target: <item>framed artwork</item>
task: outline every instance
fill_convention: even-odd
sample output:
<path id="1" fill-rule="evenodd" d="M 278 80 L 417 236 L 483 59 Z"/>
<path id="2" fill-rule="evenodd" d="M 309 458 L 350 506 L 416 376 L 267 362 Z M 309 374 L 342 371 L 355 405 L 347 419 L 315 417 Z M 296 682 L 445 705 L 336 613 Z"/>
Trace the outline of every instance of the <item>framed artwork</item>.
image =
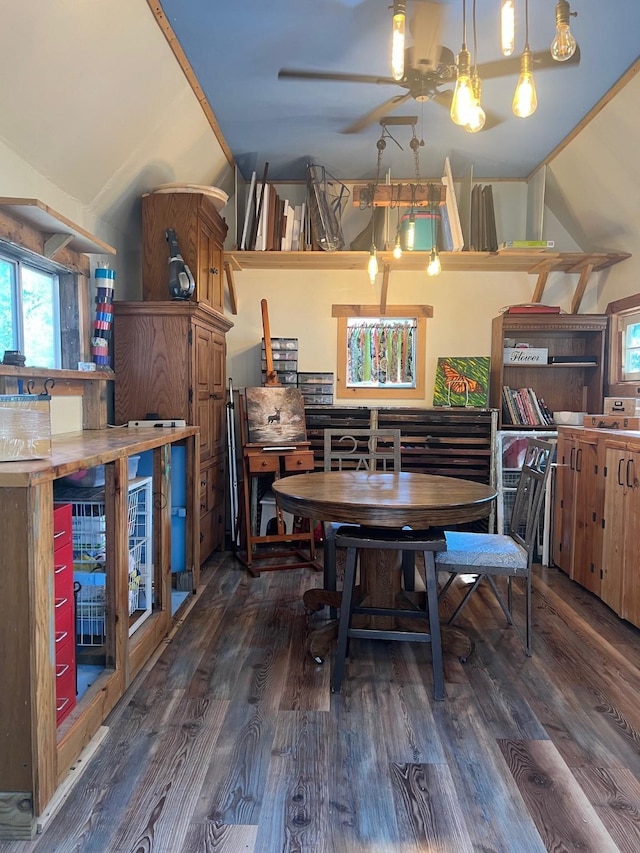
<path id="1" fill-rule="evenodd" d="M 433 406 L 456 406 L 486 408 L 488 401 L 490 359 L 487 355 L 477 357 L 438 357 L 435 381 Z"/>
<path id="2" fill-rule="evenodd" d="M 306 427 L 304 407 L 304 399 L 300 390 L 296 388 L 277 386 L 245 388 L 246 416 L 248 443 L 256 445 L 280 445 L 287 446 L 306 441 Z"/>

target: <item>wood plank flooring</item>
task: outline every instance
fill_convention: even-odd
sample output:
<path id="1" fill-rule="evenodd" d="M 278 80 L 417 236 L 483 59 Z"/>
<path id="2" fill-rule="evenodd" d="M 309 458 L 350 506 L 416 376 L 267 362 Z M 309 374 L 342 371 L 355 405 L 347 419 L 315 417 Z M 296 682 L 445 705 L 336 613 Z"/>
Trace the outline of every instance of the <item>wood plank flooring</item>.
<path id="1" fill-rule="evenodd" d="M 309 570 L 267 572 L 253 579 L 231 554 L 217 555 L 203 575 L 203 588 L 183 625 L 106 721 L 110 730 L 65 803 L 33 842 L 0 842 L 0 853 L 210 853 L 509 853 L 640 851 L 640 631 L 619 620 L 604 604 L 554 569 L 537 568 L 534 597 L 534 655 L 529 660 L 489 596 L 477 594 L 460 621 L 476 641 L 476 650 L 467 663 L 445 657 L 446 701 L 433 701 L 429 645 L 353 640 L 342 693 L 330 694 L 331 659 L 319 666 L 302 650 L 309 622 L 316 625 L 329 614 L 304 615 L 302 591 L 319 584 L 322 576 Z"/>

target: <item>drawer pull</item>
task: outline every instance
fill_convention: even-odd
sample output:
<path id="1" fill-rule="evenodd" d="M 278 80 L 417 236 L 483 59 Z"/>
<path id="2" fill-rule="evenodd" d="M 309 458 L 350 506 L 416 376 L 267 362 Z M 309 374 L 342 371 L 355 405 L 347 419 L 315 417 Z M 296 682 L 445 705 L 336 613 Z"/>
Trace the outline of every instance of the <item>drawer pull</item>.
<path id="1" fill-rule="evenodd" d="M 70 669 L 70 665 L 68 664 L 61 664 L 56 667 L 56 678 L 60 678 Z"/>
<path id="2" fill-rule="evenodd" d="M 65 640 L 68 635 L 68 631 L 63 631 L 55 634 L 55 643 L 57 644 Z"/>
<path id="3" fill-rule="evenodd" d="M 53 538 L 55 539 L 54 540 L 59 538 L 59 537 L 63 536 L 68 532 L 64 530 L 61 531 L 55 532 Z"/>
<path id="4" fill-rule="evenodd" d="M 64 598 L 56 599 L 55 601 L 54 608 L 57 609 L 64 606 L 68 602 L 68 598 Z"/>
<path id="5" fill-rule="evenodd" d="M 70 697 L 65 697 L 58 703 L 60 704 L 56 704 L 56 713 L 60 713 L 70 701 Z"/>
<path id="6" fill-rule="evenodd" d="M 68 568 L 68 564 L 64 564 L 54 567 L 54 574 L 56 575 L 61 573 Z"/>

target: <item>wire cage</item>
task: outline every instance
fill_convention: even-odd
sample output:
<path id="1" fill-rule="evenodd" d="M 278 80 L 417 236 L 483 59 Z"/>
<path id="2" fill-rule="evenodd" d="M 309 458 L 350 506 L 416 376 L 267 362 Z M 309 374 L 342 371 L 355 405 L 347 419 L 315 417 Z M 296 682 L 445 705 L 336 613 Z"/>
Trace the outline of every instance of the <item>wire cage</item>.
<path id="1" fill-rule="evenodd" d="M 310 218 L 313 234 L 320 248 L 326 251 L 335 251 L 344 248 L 345 243 L 340 222 L 342 211 L 350 192 L 347 187 L 328 173 L 324 166 L 309 164 L 307 168 L 307 184 Z"/>
<path id="2" fill-rule="evenodd" d="M 103 487 L 87 488 L 67 487 L 56 491 L 56 499 L 69 501 L 72 507 L 74 582 L 76 617 L 76 642 L 78 646 L 103 646 L 107 634 L 106 603 L 107 555 L 107 530 L 104 491 Z M 152 477 L 140 477 L 129 481 L 128 508 L 129 567 L 128 571 L 129 621 L 130 636 L 151 613 L 153 600 L 152 525 Z"/>

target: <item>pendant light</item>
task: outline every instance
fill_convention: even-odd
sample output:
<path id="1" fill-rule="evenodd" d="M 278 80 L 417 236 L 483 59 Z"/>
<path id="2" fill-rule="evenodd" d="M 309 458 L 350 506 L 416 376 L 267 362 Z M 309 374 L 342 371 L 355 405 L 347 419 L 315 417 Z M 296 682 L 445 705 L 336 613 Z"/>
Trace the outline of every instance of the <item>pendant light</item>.
<path id="1" fill-rule="evenodd" d="M 471 81 L 473 100 L 468 121 L 464 127 L 467 132 L 474 133 L 478 132 L 485 126 L 486 116 L 481 104 L 482 83 L 478 73 L 477 62 L 477 41 L 476 18 L 476 0 L 473 0 L 472 23 L 473 21 L 473 60 L 474 66 Z"/>
<path id="2" fill-rule="evenodd" d="M 393 79 L 397 81 L 402 80 L 404 76 L 405 56 L 405 36 L 406 14 L 406 4 L 405 0 L 394 0 L 393 9 L 392 41 L 391 56 L 391 68 Z"/>
<path id="3" fill-rule="evenodd" d="M 515 0 L 501 0 L 500 26 L 501 38 L 501 49 L 504 56 L 510 56 L 513 52 L 515 48 Z"/>
<path id="4" fill-rule="evenodd" d="M 378 273 L 378 267 L 377 252 L 376 247 L 374 242 L 371 245 L 367 268 L 369 279 L 372 285 L 373 283 L 374 285 L 376 277 Z"/>
<path id="5" fill-rule="evenodd" d="M 556 34 L 551 46 L 550 51 L 553 59 L 560 62 L 568 60 L 575 54 L 577 47 L 576 42 L 570 31 L 569 24 L 569 20 L 570 16 L 576 16 L 578 13 L 570 11 L 570 4 L 565 0 L 558 0 L 555 8 L 556 18 Z"/>
<path id="6" fill-rule="evenodd" d="M 426 272 L 428 276 L 433 277 L 439 275 L 441 271 L 441 263 L 437 247 L 438 239 L 438 227 L 439 217 L 435 200 L 434 192 L 434 188 L 432 184 L 429 185 L 429 209 L 431 213 L 431 238 L 432 246 Z"/>
<path id="7" fill-rule="evenodd" d="M 466 44 L 466 0 L 463 0 L 463 37 L 461 49 L 457 56 L 456 66 L 457 70 L 457 77 L 450 109 L 450 117 L 455 124 L 464 126 L 470 121 L 473 102 L 473 93 L 470 74 L 471 57 Z"/>
<path id="8" fill-rule="evenodd" d="M 512 111 L 517 117 L 526 118 L 533 114 L 537 108 L 537 98 L 532 70 L 533 68 L 533 59 L 529 44 L 528 31 L 528 0 L 525 0 L 525 47 L 521 59 L 521 69 L 512 104 Z"/>

